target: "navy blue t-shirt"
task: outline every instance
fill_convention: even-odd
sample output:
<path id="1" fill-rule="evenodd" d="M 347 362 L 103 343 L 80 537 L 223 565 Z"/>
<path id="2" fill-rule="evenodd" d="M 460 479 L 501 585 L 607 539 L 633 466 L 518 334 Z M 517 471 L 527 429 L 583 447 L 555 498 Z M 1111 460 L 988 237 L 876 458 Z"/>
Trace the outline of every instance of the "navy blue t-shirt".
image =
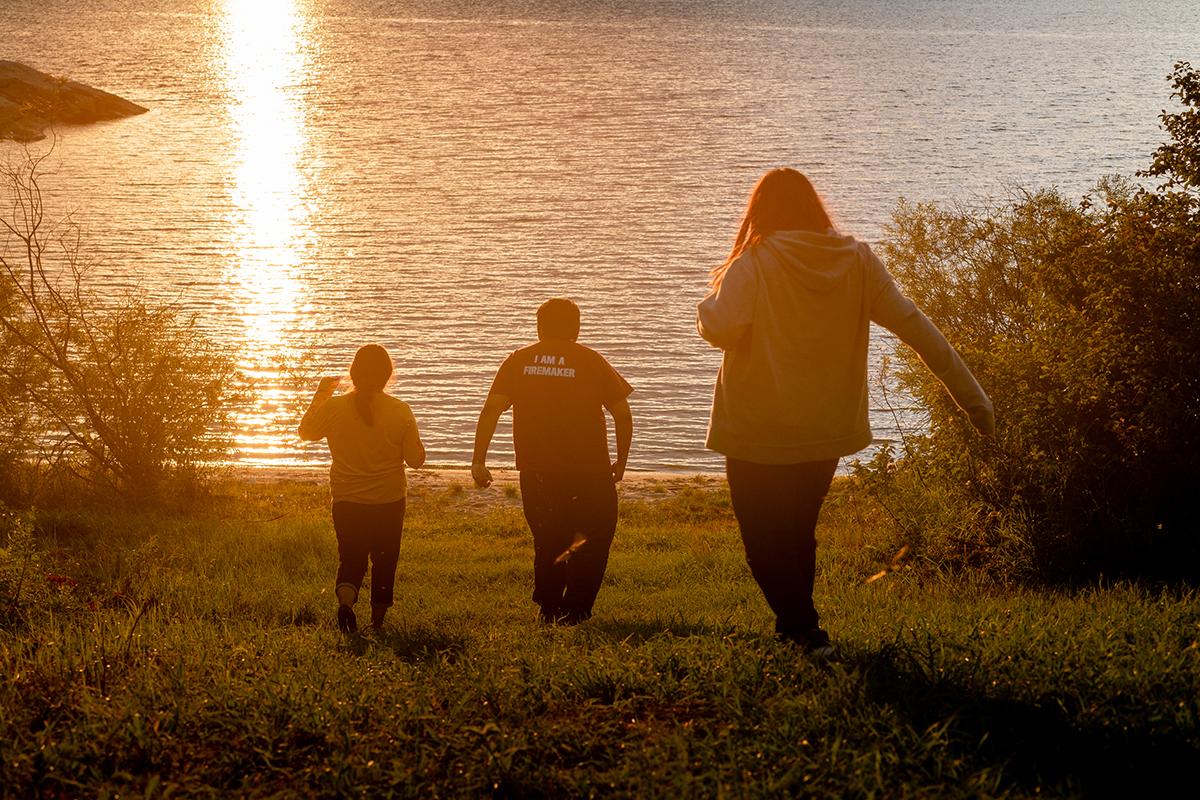
<path id="1" fill-rule="evenodd" d="M 577 343 L 564 340 L 543 340 L 512 353 L 502 364 L 491 387 L 491 393 L 509 396 L 513 403 L 513 435 L 517 469 L 522 471 L 571 472 L 609 471 L 610 463 L 604 406 L 618 403 L 632 393 L 632 387 L 598 352 Z"/>

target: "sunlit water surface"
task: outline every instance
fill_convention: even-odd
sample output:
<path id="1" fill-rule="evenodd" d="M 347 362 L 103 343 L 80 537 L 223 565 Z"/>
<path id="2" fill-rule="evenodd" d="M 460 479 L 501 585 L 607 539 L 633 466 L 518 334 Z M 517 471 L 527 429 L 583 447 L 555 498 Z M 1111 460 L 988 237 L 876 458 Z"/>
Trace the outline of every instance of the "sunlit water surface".
<path id="1" fill-rule="evenodd" d="M 1176 59 L 1200 60 L 1200 11 L 1194 2 L 881 2 L 392 2 L 388 0 L 45 0 L 14 2 L 0 13 L 0 54 L 116 92 L 152 109 L 146 116 L 62 132 L 47 185 L 51 207 L 83 223 L 97 281 L 110 297 L 135 286 L 177 303 L 234 350 L 259 394 L 240 414 L 239 460 L 252 465 L 315 464 L 328 456 L 294 438 L 298 393 L 286 375 L 343 374 L 357 345 L 376 340 L 390 349 L 399 367 L 393 392 L 413 404 L 434 463 L 468 463 L 474 422 L 495 369 L 508 352 L 534 338 L 534 310 L 547 296 L 572 296 L 584 310 L 581 340 L 602 352 L 633 383 L 637 430 L 631 462 L 636 468 L 713 470 L 722 463 L 702 445 L 718 354 L 696 337 L 693 314 L 709 269 L 727 251 L 749 187 L 764 168 L 787 163 L 810 174 L 846 232 L 877 242 L 898 199 L 975 202 L 1046 184 L 1080 195 L 1102 174 L 1135 172 L 1161 138 L 1156 118 L 1168 101 L 1165 77 Z M 871 420 L 880 441 L 921 422 L 899 397 L 877 391 Z M 503 428 L 493 449 L 497 463 L 511 460 L 510 439 Z M 877 335 L 871 361 L 876 377 L 891 343 Z"/>

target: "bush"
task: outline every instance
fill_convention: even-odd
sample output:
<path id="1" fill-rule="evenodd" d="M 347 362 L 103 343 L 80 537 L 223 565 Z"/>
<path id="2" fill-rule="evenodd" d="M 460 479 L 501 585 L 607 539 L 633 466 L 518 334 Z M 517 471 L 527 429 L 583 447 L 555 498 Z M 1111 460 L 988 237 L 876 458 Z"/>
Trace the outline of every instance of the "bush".
<path id="1" fill-rule="evenodd" d="M 103 302 L 87 286 L 88 271 L 80 255 L 79 232 L 69 219 L 53 222 L 44 213 L 38 179 L 44 155 L 6 166 L 0 174 L 8 194 L 8 216 L 0 219 L 5 235 L 0 247 L 0 439 L 0 500 L 26 504 L 59 483 L 84 481 L 88 487 L 115 491 L 126 498 L 152 502 L 162 498 L 169 483 L 190 485 L 215 461 L 228 457 L 230 422 L 227 410 L 237 388 L 234 362 L 171 305 L 156 303 L 135 292 Z"/>
<path id="2" fill-rule="evenodd" d="M 1077 205 L 1051 190 L 1026 193 L 1003 205 L 983 210 L 900 203 L 884 248 L 890 267 L 905 290 L 951 340 L 995 402 L 999 429 L 993 441 L 980 441 L 934 377 L 907 348 L 900 355 L 899 381 L 929 412 L 928 434 L 913 440 L 904 459 L 861 467 L 860 476 L 897 510 L 907 534 L 949 567 L 978 566 L 1009 577 L 1029 569 L 1048 577 L 1177 567 L 1195 573 L 1196 532 L 1189 494 L 1200 467 L 1200 204 L 1194 189 L 1200 186 L 1200 125 L 1195 124 L 1200 82 L 1187 64 L 1178 65 L 1172 78 L 1186 111 L 1164 115 L 1164 126 L 1174 138 L 1160 149 L 1148 174 L 1166 177 L 1164 185 L 1152 191 L 1120 178 L 1105 179 Z M 946 507 L 934 513 L 917 496 L 932 490 L 966 527 L 945 525 Z M 1018 536 L 1030 558 L 1015 559 L 997 541 L 1010 541 Z M 945 546 L 966 532 L 971 546 Z"/>

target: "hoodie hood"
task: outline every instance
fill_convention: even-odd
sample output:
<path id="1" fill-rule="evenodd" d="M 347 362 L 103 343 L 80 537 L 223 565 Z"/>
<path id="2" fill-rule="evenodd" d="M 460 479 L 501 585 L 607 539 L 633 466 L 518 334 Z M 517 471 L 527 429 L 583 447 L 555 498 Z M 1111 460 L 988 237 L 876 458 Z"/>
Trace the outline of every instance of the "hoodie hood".
<path id="1" fill-rule="evenodd" d="M 831 231 L 824 233 L 798 230 L 776 232 L 762 241 L 760 247 L 764 255 L 769 254 L 784 267 L 794 272 L 805 287 L 813 291 L 830 291 L 843 283 L 847 273 L 857 265 L 861 258 L 861 244 L 851 236 L 842 236 Z"/>

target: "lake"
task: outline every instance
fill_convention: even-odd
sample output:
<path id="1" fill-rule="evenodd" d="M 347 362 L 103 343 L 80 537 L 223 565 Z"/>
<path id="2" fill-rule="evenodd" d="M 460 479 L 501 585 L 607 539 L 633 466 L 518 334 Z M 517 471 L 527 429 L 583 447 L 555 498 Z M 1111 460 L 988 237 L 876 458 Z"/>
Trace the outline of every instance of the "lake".
<path id="1" fill-rule="evenodd" d="M 702 447 L 718 354 L 695 334 L 694 313 L 710 268 L 727 254 L 749 189 L 765 168 L 791 164 L 809 174 L 844 231 L 878 242 L 898 198 L 974 204 L 1049 184 L 1078 197 L 1101 175 L 1139 170 L 1162 137 L 1156 117 L 1168 103 L 1166 76 L 1175 60 L 1200 61 L 1200 5 L 1187 2 L 828 2 L 392 2 L 388 0 L 43 0 L 3 3 L 0 55 L 122 95 L 152 109 L 138 118 L 61 131 L 45 184 L 51 210 L 82 222 L 95 285 L 111 298 L 134 286 L 177 303 L 235 351 L 260 393 L 239 415 L 238 459 L 248 465 L 314 464 L 328 458 L 323 448 L 296 441 L 297 377 L 344 373 L 358 344 L 382 342 L 397 361 L 394 393 L 412 403 L 435 464 L 468 464 L 474 423 L 495 370 L 507 353 L 535 338 L 534 311 L 549 296 L 571 296 L 583 309 L 582 341 L 603 353 L 635 385 L 633 469 L 717 470 L 722 460 Z M 893 393 L 877 392 L 871 419 L 879 442 L 920 427 L 920 414 Z M 492 448 L 493 463 L 511 463 L 511 440 L 503 427 Z M 871 353 L 875 376 L 893 343 L 880 334 Z"/>

